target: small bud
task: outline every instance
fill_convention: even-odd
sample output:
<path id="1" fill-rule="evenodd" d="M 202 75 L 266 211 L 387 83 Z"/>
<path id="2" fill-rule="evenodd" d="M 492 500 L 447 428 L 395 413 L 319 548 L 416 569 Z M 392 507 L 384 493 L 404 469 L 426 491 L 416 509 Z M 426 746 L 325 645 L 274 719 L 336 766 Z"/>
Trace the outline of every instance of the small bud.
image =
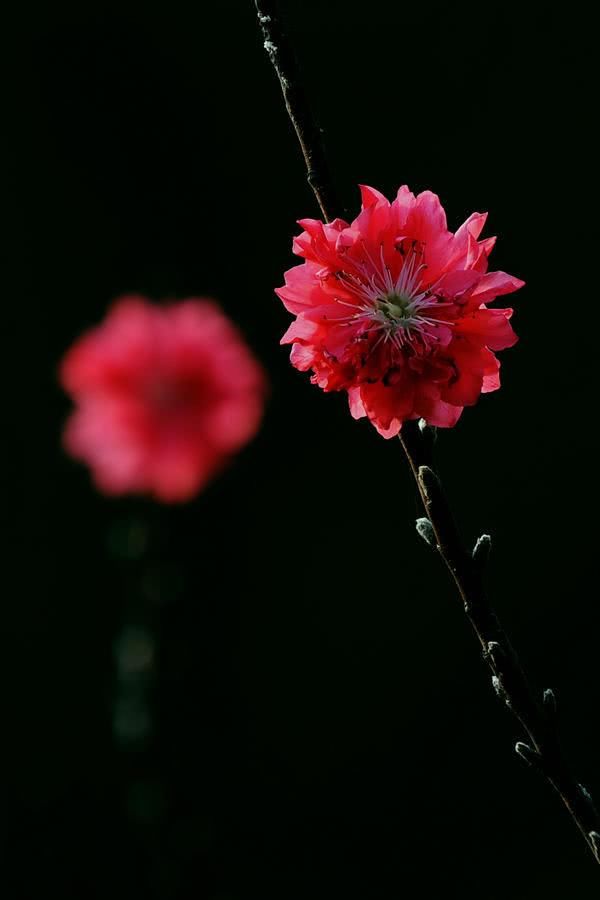
<path id="1" fill-rule="evenodd" d="M 487 645 L 487 654 L 491 659 L 495 666 L 500 667 L 505 656 L 501 646 L 497 641 L 490 641 Z"/>
<path id="2" fill-rule="evenodd" d="M 429 425 L 425 419 L 422 418 L 418 420 L 418 427 L 420 432 L 424 439 L 430 442 L 431 445 L 433 445 L 437 439 L 437 427 Z"/>
<path id="3" fill-rule="evenodd" d="M 515 751 L 529 766 L 538 766 L 540 759 L 539 754 L 531 747 L 527 744 L 519 741 L 515 745 Z"/>
<path id="4" fill-rule="evenodd" d="M 477 539 L 472 552 L 472 557 L 474 561 L 479 567 L 483 567 L 487 564 L 491 550 L 491 536 L 488 534 L 483 534 Z"/>
<path id="5" fill-rule="evenodd" d="M 600 833 L 592 830 L 589 834 L 589 839 L 593 850 L 597 860 L 600 862 Z"/>
<path id="6" fill-rule="evenodd" d="M 434 529 L 429 519 L 424 517 L 416 519 L 416 529 L 418 533 L 429 546 L 435 548 L 437 544 Z"/>
<path id="7" fill-rule="evenodd" d="M 557 708 L 556 698 L 553 690 L 548 688 L 544 690 L 543 695 L 543 705 L 544 709 L 548 715 L 553 716 L 556 714 Z"/>
<path id="8" fill-rule="evenodd" d="M 498 675 L 492 675 L 492 684 L 497 695 L 500 700 L 504 702 L 507 707 L 511 708 L 511 701 L 505 689 L 501 679 Z"/>
<path id="9" fill-rule="evenodd" d="M 588 803 L 593 806 L 593 801 L 590 792 L 582 784 L 578 784 L 579 788 L 582 794 Z"/>

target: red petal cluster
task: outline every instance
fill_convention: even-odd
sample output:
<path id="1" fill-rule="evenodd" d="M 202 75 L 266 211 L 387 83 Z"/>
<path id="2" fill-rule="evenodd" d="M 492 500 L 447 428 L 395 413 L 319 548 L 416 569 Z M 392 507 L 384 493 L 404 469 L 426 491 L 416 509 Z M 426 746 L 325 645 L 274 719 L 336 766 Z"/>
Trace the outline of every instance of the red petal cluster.
<path id="1" fill-rule="evenodd" d="M 455 234 L 448 231 L 445 213 L 437 196 L 428 190 L 416 196 L 404 185 L 391 203 L 378 191 L 362 185 L 362 210 L 350 225 L 339 218 L 328 224 L 307 218 L 298 222 L 305 230 L 294 240 L 293 251 L 306 261 L 285 273 L 285 285 L 276 292 L 295 319 L 281 341 L 292 344 L 291 361 L 301 371 L 313 370 L 312 381 L 327 391 L 347 390 L 353 417 L 367 416 L 384 438 L 396 435 L 404 421 L 421 417 L 434 426 L 454 426 L 465 407 L 475 404 L 481 393 L 499 388 L 499 363 L 494 352 L 511 346 L 518 340 L 510 325 L 511 309 L 490 309 L 487 305 L 497 297 L 518 290 L 525 282 L 503 272 L 488 272 L 488 256 L 496 239 L 478 240 L 487 214 L 473 213 Z"/>
<path id="2" fill-rule="evenodd" d="M 64 439 L 67 450 L 90 465 L 97 487 L 107 494 L 144 493 L 166 502 L 183 501 L 194 496 L 218 469 L 256 433 L 263 411 L 265 384 L 262 370 L 234 326 L 212 301 L 191 299 L 161 307 L 152 304 L 140 297 L 124 297 L 117 301 L 102 324 L 81 337 L 66 354 L 61 367 L 61 383 L 74 399 L 76 407 L 66 426 Z"/>

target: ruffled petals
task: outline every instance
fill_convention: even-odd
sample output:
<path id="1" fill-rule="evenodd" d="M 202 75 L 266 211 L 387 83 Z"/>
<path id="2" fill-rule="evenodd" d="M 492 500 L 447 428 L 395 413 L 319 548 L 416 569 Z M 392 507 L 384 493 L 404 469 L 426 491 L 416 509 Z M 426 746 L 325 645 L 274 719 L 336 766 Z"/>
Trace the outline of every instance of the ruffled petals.
<path id="1" fill-rule="evenodd" d="M 509 321 L 512 309 L 489 309 L 486 304 L 523 286 L 524 282 L 504 272 L 488 272 L 488 260 L 496 238 L 480 238 L 488 214 L 475 212 L 453 233 L 448 230 L 445 211 L 437 195 L 427 190 L 415 196 L 404 184 L 391 203 L 378 189 L 361 185 L 362 208 L 350 225 L 340 219 L 327 225 L 311 218 L 299 221 L 303 231 L 294 241 L 294 252 L 306 261 L 286 273 L 284 286 L 276 291 L 287 309 L 296 317 L 281 342 L 292 344 L 291 363 L 302 371 L 312 370 L 312 381 L 326 391 L 347 390 L 351 415 L 355 418 L 367 417 L 383 437 L 397 436 L 403 422 L 421 417 L 440 428 L 455 425 L 465 407 L 474 405 L 481 395 L 500 388 L 498 352 L 518 341 Z"/>

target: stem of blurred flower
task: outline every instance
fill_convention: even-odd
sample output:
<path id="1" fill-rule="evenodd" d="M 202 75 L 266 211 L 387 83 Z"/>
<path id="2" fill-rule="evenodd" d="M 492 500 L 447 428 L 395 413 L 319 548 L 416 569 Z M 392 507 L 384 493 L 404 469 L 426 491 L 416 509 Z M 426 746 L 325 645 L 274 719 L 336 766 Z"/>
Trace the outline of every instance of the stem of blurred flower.
<path id="1" fill-rule="evenodd" d="M 155 824 L 160 817 L 162 790 L 159 774 L 154 771 L 155 709 L 156 659 L 160 612 L 161 569 L 159 560 L 160 510 L 140 503 L 138 514 L 115 522 L 109 533 L 108 552 L 124 600 L 121 623 L 114 644 L 113 737 L 122 765 L 124 807 L 133 827 Z"/>
<path id="2" fill-rule="evenodd" d="M 539 771 L 559 794 L 598 863 L 600 863 L 600 820 L 589 792 L 573 777 L 560 748 L 556 727 L 554 694 L 550 689 L 538 694 L 527 677 L 492 607 L 483 587 L 485 565 L 491 544 L 489 536 L 481 535 L 472 553 L 467 552 L 461 540 L 440 481 L 433 468 L 432 430 L 413 421 L 405 423 L 400 433 L 400 439 L 416 483 L 426 516 L 417 523 L 418 532 L 440 555 L 448 568 L 457 587 L 467 616 L 480 642 L 484 659 L 490 668 L 496 693 L 523 728 L 529 743 L 518 741 L 514 749 L 530 765 Z M 308 181 L 326 220 L 330 221 L 343 211 L 336 198 L 327 167 L 319 129 L 316 125 L 301 84 L 294 56 L 280 21 L 277 0 L 254 0 L 266 50 L 278 76 L 288 113 L 297 135 L 305 161 Z"/>

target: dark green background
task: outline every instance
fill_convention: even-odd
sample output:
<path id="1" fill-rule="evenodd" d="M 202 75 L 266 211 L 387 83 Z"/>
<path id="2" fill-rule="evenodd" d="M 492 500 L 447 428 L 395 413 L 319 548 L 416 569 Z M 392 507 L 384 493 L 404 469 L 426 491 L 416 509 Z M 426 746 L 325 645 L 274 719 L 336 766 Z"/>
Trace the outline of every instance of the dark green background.
<path id="1" fill-rule="evenodd" d="M 295 219 L 317 213 L 249 2 L 172 2 L 24 5 L 3 17 L 2 54 L 8 65 L 8 150 L 4 298 L 5 409 L 12 408 L 8 487 L 14 494 L 6 559 L 18 577 L 3 598 L 2 630 L 11 665 L 3 681 L 7 858 L 1 874 L 7 899 L 204 898 L 208 900 L 380 900 L 453 897 L 483 900 L 597 897 L 597 870 L 560 804 L 511 751 L 517 733 L 496 698 L 446 574 L 414 532 L 415 498 L 398 442 L 382 440 L 365 422 L 352 422 L 342 396 L 324 395 L 291 367 L 278 341 L 290 318 L 271 291 L 291 264 Z M 439 192 L 454 228 L 473 210 L 490 209 L 488 234 L 500 235 L 493 263 L 528 281 L 514 299 L 520 344 L 503 354 L 503 389 L 487 397 L 438 443 L 442 471 L 467 537 L 489 530 L 495 539 L 490 588 L 495 604 L 541 686 L 556 689 L 567 750 L 586 785 L 600 795 L 597 556 L 597 246 L 594 60 L 583 47 L 592 24 L 571 4 L 554 13 L 520 4 L 432 5 L 287 0 L 289 27 L 327 142 L 335 179 L 349 210 L 357 210 L 359 181 L 392 193 L 402 183 Z M 213 294 L 239 324 L 269 371 L 272 389 L 263 431 L 237 462 L 192 505 L 161 510 L 143 502 L 104 500 L 92 491 L 86 471 L 61 455 L 60 430 L 69 406 L 56 384 L 56 362 L 81 330 L 99 320 L 112 297 L 136 290 L 155 298 Z M 119 747 L 112 739 L 115 637 L 130 618 L 154 628 L 160 650 L 148 695 L 155 731 L 143 747 Z M 123 560 L 124 534 L 148 525 L 151 543 L 142 559 Z"/>

